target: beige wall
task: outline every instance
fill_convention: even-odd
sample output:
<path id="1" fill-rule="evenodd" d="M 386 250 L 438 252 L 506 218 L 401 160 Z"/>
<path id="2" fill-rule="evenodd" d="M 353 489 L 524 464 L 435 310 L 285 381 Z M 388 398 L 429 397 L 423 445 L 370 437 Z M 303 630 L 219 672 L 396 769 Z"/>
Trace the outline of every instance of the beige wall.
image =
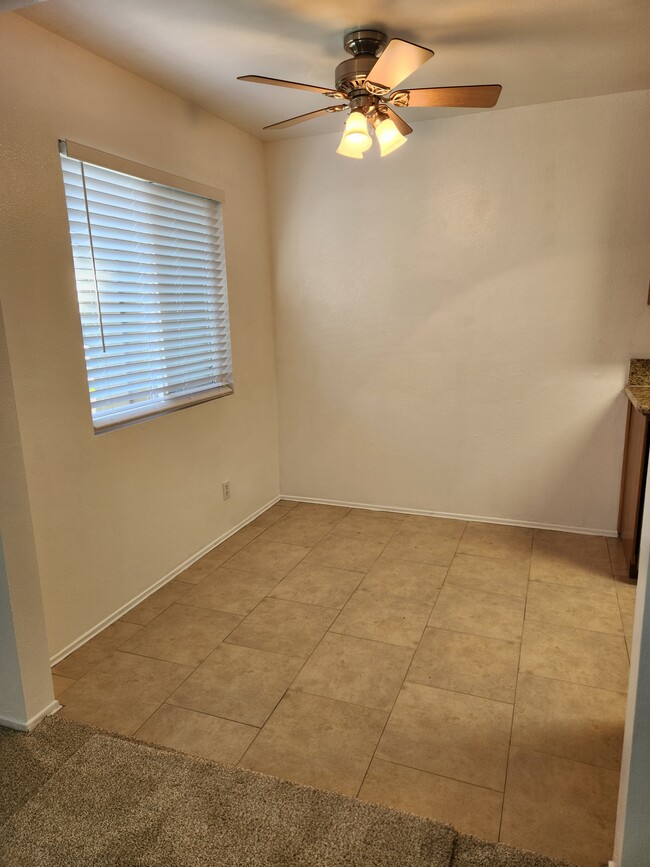
<path id="1" fill-rule="evenodd" d="M 1 305 L 0 306 L 0 693 L 0 724 L 24 729 L 35 723 L 45 712 L 50 712 L 59 705 L 54 700 L 40 582 L 25 470 Z"/>
<path id="2" fill-rule="evenodd" d="M 645 133 L 650 104 L 648 91 L 468 115 L 418 124 L 407 145 L 382 161 L 374 149 L 361 163 L 335 155 L 338 133 L 277 143 L 267 146 L 272 214 L 279 398 L 281 487 L 282 494 L 607 531 L 615 530 L 625 414 L 623 391 L 629 357 L 650 355 L 647 180 L 650 162 Z"/>
<path id="3" fill-rule="evenodd" d="M 172 95 L 13 15 L 3 15 L 0 24 L 0 162 L 2 166 L 0 298 L 4 314 L 51 654 L 59 652 L 205 546 L 275 497 L 278 492 L 277 425 L 263 144 Z M 96 437 L 91 425 L 75 286 L 57 141 L 64 137 L 226 190 L 227 201 L 224 212 L 236 395 Z M 221 481 L 231 479 L 232 499 L 222 502 Z"/>

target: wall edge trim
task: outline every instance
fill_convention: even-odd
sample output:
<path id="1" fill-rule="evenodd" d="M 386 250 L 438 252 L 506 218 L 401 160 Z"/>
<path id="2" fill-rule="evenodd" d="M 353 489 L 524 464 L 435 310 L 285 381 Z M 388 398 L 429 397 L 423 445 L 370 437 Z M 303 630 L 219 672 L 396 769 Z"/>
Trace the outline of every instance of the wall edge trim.
<path id="1" fill-rule="evenodd" d="M 486 523 L 491 523 L 510 526 L 571 532 L 586 535 L 599 535 L 614 538 L 618 535 L 616 530 L 579 527 L 557 524 L 541 523 L 500 518 L 451 513 L 439 511 L 415 509 L 373 504 L 360 503 L 331 499 L 306 497 L 282 493 L 279 499 L 297 502 L 306 502 L 327 505 L 334 505 L 352 508 L 362 508 L 367 510 L 393 512 L 404 514 L 426 516 Z"/>
<path id="2" fill-rule="evenodd" d="M 137 605 L 143 601 L 211 550 L 248 524 L 282 498 L 278 495 L 226 532 L 192 555 L 145 590 L 111 614 L 50 658 L 50 665 L 54 666 Z"/>
<path id="3" fill-rule="evenodd" d="M 55 699 L 42 709 L 26 721 L 21 720 L 8 716 L 0 716 L 0 725 L 11 729 L 23 732 L 31 732 L 45 717 L 55 713 L 62 708 L 60 703 Z"/>

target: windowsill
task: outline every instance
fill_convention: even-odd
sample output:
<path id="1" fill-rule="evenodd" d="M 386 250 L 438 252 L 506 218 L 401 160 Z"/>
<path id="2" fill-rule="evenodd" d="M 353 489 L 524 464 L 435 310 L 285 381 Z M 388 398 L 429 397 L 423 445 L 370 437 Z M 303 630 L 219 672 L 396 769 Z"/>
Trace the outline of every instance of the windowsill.
<path id="1" fill-rule="evenodd" d="M 223 386 L 206 392 L 185 397 L 153 406 L 146 411 L 135 410 L 131 413 L 125 412 L 119 416 L 100 424 L 93 424 L 95 435 L 104 434 L 125 427 L 129 426 L 194 406 L 209 402 L 235 393 L 233 386 Z"/>

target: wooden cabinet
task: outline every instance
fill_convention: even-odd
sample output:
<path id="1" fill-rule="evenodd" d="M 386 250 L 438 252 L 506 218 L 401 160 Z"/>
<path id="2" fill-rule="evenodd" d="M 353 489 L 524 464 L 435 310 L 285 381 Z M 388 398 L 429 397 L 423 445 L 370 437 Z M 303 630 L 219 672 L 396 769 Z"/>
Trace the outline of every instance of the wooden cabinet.
<path id="1" fill-rule="evenodd" d="M 648 432 L 650 417 L 636 409 L 628 402 L 625 449 L 624 455 L 619 512 L 618 531 L 629 569 L 629 577 L 633 580 L 637 580 L 639 545 L 639 540 L 643 515 L 643 505 L 648 465 L 648 451 L 649 441 Z"/>

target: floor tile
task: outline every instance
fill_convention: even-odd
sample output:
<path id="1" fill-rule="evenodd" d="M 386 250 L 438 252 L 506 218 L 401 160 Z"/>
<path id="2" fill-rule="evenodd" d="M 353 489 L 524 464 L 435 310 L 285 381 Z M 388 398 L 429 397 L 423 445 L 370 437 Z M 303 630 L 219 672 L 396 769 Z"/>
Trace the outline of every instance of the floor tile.
<path id="1" fill-rule="evenodd" d="M 519 642 L 444 630 L 427 628 L 424 634 L 407 675 L 408 681 L 511 703 L 514 701 L 520 648 Z"/>
<path id="2" fill-rule="evenodd" d="M 217 554 L 213 553 L 209 560 L 206 556 L 198 560 L 176 576 L 175 581 L 179 583 L 190 584 L 196 584 L 200 582 L 212 572 L 223 560 L 228 559 L 229 555 L 219 558 Z"/>
<path id="3" fill-rule="evenodd" d="M 265 531 L 262 538 L 265 541 L 281 542 L 310 547 L 315 545 L 327 535 L 334 525 L 336 521 L 322 517 L 308 515 L 292 510 L 288 515 L 284 516 Z"/>
<path id="4" fill-rule="evenodd" d="M 342 608 L 364 577 L 364 573 L 332 568 L 306 558 L 300 563 L 271 591 L 270 596 L 333 608 Z"/>
<path id="5" fill-rule="evenodd" d="M 204 556 L 209 559 L 212 555 L 217 556 L 226 551 L 233 554 L 240 550 L 256 538 L 260 536 L 263 531 L 261 528 L 250 523 L 246 525 L 231 535 L 212 551 Z"/>
<path id="6" fill-rule="evenodd" d="M 405 515 L 402 527 L 405 532 L 422 532 L 431 536 L 436 536 L 440 538 L 453 538 L 459 540 L 464 532 L 467 522 L 458 520 L 438 517 L 417 515 Z"/>
<path id="7" fill-rule="evenodd" d="M 628 656 L 630 655 L 632 639 L 633 635 L 634 617 L 633 615 L 629 615 L 623 614 L 622 619 L 625 637 L 628 650 Z"/>
<path id="8" fill-rule="evenodd" d="M 511 743 L 545 753 L 615 770 L 620 767 L 626 707 L 626 694 L 521 673 L 518 684 Z"/>
<path id="9" fill-rule="evenodd" d="M 458 547 L 459 537 L 410 528 L 405 520 L 404 524 L 393 537 L 384 550 L 384 556 L 389 559 L 410 561 L 448 567 L 451 563 Z"/>
<path id="10" fill-rule="evenodd" d="M 75 679 L 79 679 L 140 630 L 139 626 L 121 621 L 117 621 L 107 627 L 52 668 L 52 673 Z"/>
<path id="11" fill-rule="evenodd" d="M 533 529 L 504 525 L 475 522 L 468 522 L 467 526 L 459 544 L 458 553 L 484 556 L 517 561 L 528 560 L 531 555 Z"/>
<path id="12" fill-rule="evenodd" d="M 401 597 L 433 604 L 444 581 L 447 573 L 446 567 L 414 562 L 393 560 L 381 556 L 370 569 L 362 583 L 361 587 L 374 593 Z"/>
<path id="13" fill-rule="evenodd" d="M 247 616 L 229 637 L 229 642 L 299 657 L 307 658 L 319 642 L 339 612 L 335 609 L 278 599 L 267 598 L 260 603 L 252 613 Z"/>
<path id="14" fill-rule="evenodd" d="M 142 629 L 121 647 L 122 651 L 195 667 L 201 663 L 209 654 L 237 625 L 241 620 L 241 616 L 187 605 L 174 604 L 148 625 Z"/>
<path id="15" fill-rule="evenodd" d="M 169 703 L 187 708 L 259 727 L 264 724 L 304 664 L 303 659 L 223 642 L 169 698 Z"/>
<path id="16" fill-rule="evenodd" d="M 334 523 L 337 522 L 350 512 L 350 507 L 344 506 L 304 502 L 299 502 L 295 508 L 295 514 L 302 516 L 308 516 L 314 518 L 323 518 Z"/>
<path id="17" fill-rule="evenodd" d="M 612 577 L 610 567 L 600 564 L 584 563 L 562 555 L 539 553 L 534 551 L 531 560 L 530 579 L 535 581 L 579 587 L 594 588 L 607 588 L 612 586 Z"/>
<path id="18" fill-rule="evenodd" d="M 191 589 L 179 600 L 180 604 L 212 609 L 225 612 L 246 615 L 274 588 L 277 582 L 275 578 L 231 569 L 225 566 L 217 569 L 203 581 Z"/>
<path id="19" fill-rule="evenodd" d="M 610 586 L 612 577 L 611 565 L 607 545 L 603 537 L 550 531 L 537 530 L 534 535 L 530 579 L 534 580 L 579 587 Z"/>
<path id="20" fill-rule="evenodd" d="M 67 688 L 76 682 L 74 679 L 54 674 L 52 676 L 54 695 L 57 699 L 64 693 Z"/>
<path id="21" fill-rule="evenodd" d="M 259 732 L 257 728 L 164 703 L 134 735 L 138 739 L 211 760 L 232 765 L 236 765 Z"/>
<path id="22" fill-rule="evenodd" d="M 64 706 L 59 713 L 64 717 L 125 735 L 132 735 L 152 714 L 192 671 L 192 667 L 122 652 L 116 651 L 97 665 L 87 674 L 67 689 L 62 699 Z"/>
<path id="23" fill-rule="evenodd" d="M 337 634 L 329 633 L 323 639 L 305 665 L 293 684 L 292 689 L 367 707 L 390 711 L 398 694 L 412 658 L 412 652 L 410 648 Z"/>
<path id="24" fill-rule="evenodd" d="M 167 583 L 121 617 L 120 620 L 143 626 L 146 625 L 185 594 L 189 590 L 187 585 L 172 581 Z"/>
<path id="25" fill-rule="evenodd" d="M 210 573 L 209 567 L 216 568 L 227 562 L 232 556 L 243 548 L 250 542 L 260 536 L 264 529 L 252 522 L 230 536 L 203 556 L 195 565 L 201 565 L 204 569 L 193 583 L 197 583 Z M 184 580 L 184 572 L 179 577 Z"/>
<path id="26" fill-rule="evenodd" d="M 308 694 L 289 691 L 280 703 L 240 763 L 243 767 L 302 783 L 351 795 L 357 794 L 388 715 L 384 712 Z"/>
<path id="27" fill-rule="evenodd" d="M 620 609 L 622 615 L 626 615 L 633 616 L 635 612 L 637 585 L 625 578 L 618 577 L 615 581 L 614 585 Z"/>
<path id="28" fill-rule="evenodd" d="M 519 747 L 512 747 L 510 758 L 500 839 L 504 843 L 539 852 L 588 867 L 598 867 L 612 857 L 618 786 L 619 781 L 617 772 L 535 752 Z"/>
<path id="29" fill-rule="evenodd" d="M 523 635 L 520 671 L 537 675 L 619 692 L 626 692 L 629 673 L 628 657 L 623 636 L 526 621 Z"/>
<path id="30" fill-rule="evenodd" d="M 439 595 L 428 623 L 432 627 L 516 641 L 520 640 L 522 632 L 525 603 L 524 599 L 451 585 L 445 585 Z"/>
<path id="31" fill-rule="evenodd" d="M 352 596 L 331 627 L 331 631 L 368 639 L 414 648 L 419 641 L 431 610 L 431 604 L 383 594 L 372 593 L 366 590 L 359 589 Z"/>
<path id="32" fill-rule="evenodd" d="M 394 511 L 378 510 L 358 507 L 360 508 L 352 508 L 348 514 L 363 517 L 379 517 L 392 520 L 402 524 L 406 517 L 406 514 Z"/>
<path id="33" fill-rule="evenodd" d="M 259 574 L 279 580 L 285 576 L 303 557 L 309 553 L 310 548 L 279 542 L 266 542 L 261 539 L 255 539 L 228 561 L 228 568 Z"/>
<path id="34" fill-rule="evenodd" d="M 502 791 L 505 779 L 512 712 L 511 705 L 504 703 L 412 683 L 405 683 L 398 698 L 376 752 L 377 758 L 480 786 Z"/>
<path id="35" fill-rule="evenodd" d="M 528 583 L 529 563 L 524 561 L 502 560 L 497 558 L 458 553 L 454 558 L 446 578 L 446 584 L 467 587 L 471 589 L 525 598 L 527 591 Z"/>
<path id="36" fill-rule="evenodd" d="M 368 538 L 387 543 L 399 528 L 402 522 L 384 513 L 353 509 L 336 524 L 336 533 Z"/>
<path id="37" fill-rule="evenodd" d="M 586 624 L 591 631 L 617 634 L 623 632 L 620 613 L 614 588 L 591 589 L 583 587 L 576 587 L 530 581 L 525 614 L 527 620 L 579 628 L 584 628 Z"/>
<path id="38" fill-rule="evenodd" d="M 555 552 L 562 552 L 583 559 L 588 559 L 594 562 L 609 562 L 608 546 L 605 537 L 597 535 L 583 534 L 552 530 L 536 529 L 534 533 L 533 549 L 538 551 Z"/>
<path id="39" fill-rule="evenodd" d="M 312 549 L 309 560 L 322 563 L 331 567 L 365 572 L 371 567 L 384 548 L 384 543 L 373 539 L 341 535 L 331 533 Z"/>
<path id="40" fill-rule="evenodd" d="M 610 558 L 610 562 L 614 576 L 628 578 L 629 574 L 629 568 L 623 550 L 620 539 L 616 538 L 606 538 L 606 542 Z"/>
<path id="41" fill-rule="evenodd" d="M 264 512 L 251 522 L 251 525 L 264 529 L 270 526 L 282 517 L 290 512 L 298 504 L 290 501 L 279 501 Z"/>
<path id="42" fill-rule="evenodd" d="M 373 802 L 427 818 L 451 824 L 462 833 L 472 834 L 483 839 L 497 841 L 499 832 L 503 795 L 499 792 L 381 760 L 373 759 L 359 794 L 360 799 Z"/>

